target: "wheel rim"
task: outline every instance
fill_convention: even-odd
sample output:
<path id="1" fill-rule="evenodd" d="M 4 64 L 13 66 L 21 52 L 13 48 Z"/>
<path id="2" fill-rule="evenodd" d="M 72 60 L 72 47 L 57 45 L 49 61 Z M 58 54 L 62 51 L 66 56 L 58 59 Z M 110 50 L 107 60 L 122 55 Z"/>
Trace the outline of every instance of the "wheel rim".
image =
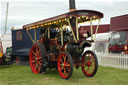
<path id="1" fill-rule="evenodd" d="M 91 76 L 94 72 L 95 71 L 96 63 L 94 56 L 92 53 L 85 53 L 82 58 L 82 64 L 83 62 L 82 67 L 82 69 L 83 73 L 87 76 Z"/>
<path id="2" fill-rule="evenodd" d="M 69 77 L 71 71 L 71 67 L 70 60 L 67 54 L 66 53 L 62 53 L 59 55 L 58 64 L 58 71 L 61 77 L 64 78 L 64 79 Z"/>
<path id="3" fill-rule="evenodd" d="M 17 56 L 16 59 L 16 64 L 20 64 L 20 57 Z"/>
<path id="4" fill-rule="evenodd" d="M 40 47 L 39 49 L 38 44 L 37 46 L 36 44 L 32 46 L 30 53 L 30 58 L 29 56 L 30 60 L 30 65 L 33 72 L 33 73 L 37 74 L 41 72 L 40 71 L 42 66 L 42 58 L 40 52 Z"/>

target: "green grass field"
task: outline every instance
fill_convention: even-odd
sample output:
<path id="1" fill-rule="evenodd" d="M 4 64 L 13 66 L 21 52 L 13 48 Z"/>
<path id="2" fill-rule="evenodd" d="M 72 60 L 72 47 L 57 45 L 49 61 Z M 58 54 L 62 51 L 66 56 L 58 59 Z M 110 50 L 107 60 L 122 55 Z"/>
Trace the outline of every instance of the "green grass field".
<path id="1" fill-rule="evenodd" d="M 37 75 L 32 73 L 29 66 L 16 65 L 12 65 L 10 66 L 0 66 L 0 85 L 128 85 L 128 71 L 125 71 L 111 68 L 103 67 L 99 67 L 97 74 L 93 77 L 92 78 L 88 78 L 84 76 L 81 70 L 82 69 L 76 70 L 75 68 L 72 76 L 69 80 L 63 80 L 59 75 L 57 71 L 58 70 L 48 70 L 46 74 L 37 74 Z"/>

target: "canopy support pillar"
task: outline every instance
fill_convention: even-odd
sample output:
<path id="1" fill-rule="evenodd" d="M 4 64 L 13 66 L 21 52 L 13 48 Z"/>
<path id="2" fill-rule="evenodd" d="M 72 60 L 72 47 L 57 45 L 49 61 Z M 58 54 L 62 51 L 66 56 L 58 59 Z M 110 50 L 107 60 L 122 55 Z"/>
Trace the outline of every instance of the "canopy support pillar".
<path id="1" fill-rule="evenodd" d="M 73 29 L 69 20 L 68 18 L 67 22 L 68 21 L 69 26 L 71 29 L 73 37 L 76 43 L 77 43 L 77 41 L 75 35 L 73 31 Z"/>
<path id="2" fill-rule="evenodd" d="M 35 43 L 37 41 L 36 36 L 37 38 L 37 32 L 36 34 L 37 30 L 38 29 L 34 29 L 34 31 Z"/>
<path id="3" fill-rule="evenodd" d="M 50 39 L 50 30 L 48 26 L 47 30 L 48 28 L 48 39 Z"/>
<path id="4" fill-rule="evenodd" d="M 92 22 L 92 18 L 90 18 L 90 22 L 91 34 L 91 40 L 93 40 L 93 29 Z"/>
<path id="5" fill-rule="evenodd" d="M 33 44 L 36 42 L 32 39 L 32 37 L 29 31 L 27 30 L 26 30 L 28 35 L 29 35 L 30 38 Z"/>
<path id="6" fill-rule="evenodd" d="M 61 32 L 61 44 L 63 47 L 63 26 L 61 24 L 61 29 L 62 27 Z"/>
<path id="7" fill-rule="evenodd" d="M 98 31 L 100 22 L 100 19 L 98 19 L 98 22 L 97 27 L 95 33 L 94 40 L 96 37 L 96 35 Z"/>
<path id="8" fill-rule="evenodd" d="M 79 42 L 79 35 L 78 24 L 78 18 L 76 16 L 76 33 L 77 39 Z"/>

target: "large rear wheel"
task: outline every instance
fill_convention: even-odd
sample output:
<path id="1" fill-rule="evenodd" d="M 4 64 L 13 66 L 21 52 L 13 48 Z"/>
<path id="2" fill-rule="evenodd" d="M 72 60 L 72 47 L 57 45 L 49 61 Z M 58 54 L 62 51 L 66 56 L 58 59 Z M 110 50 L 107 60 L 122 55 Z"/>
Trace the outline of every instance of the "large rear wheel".
<path id="1" fill-rule="evenodd" d="M 70 54 L 66 51 L 64 52 L 63 52 L 59 55 L 58 62 L 58 71 L 60 75 L 63 79 L 69 79 L 71 77 L 73 70 L 73 62 Z"/>
<path id="2" fill-rule="evenodd" d="M 41 73 L 44 71 L 46 71 L 46 67 L 44 65 L 45 62 L 44 61 L 46 51 L 44 45 L 43 45 L 39 43 L 34 43 L 36 44 L 33 44 L 32 48 L 31 48 L 29 57 L 30 65 L 32 72 L 36 74 Z"/>
<path id="3" fill-rule="evenodd" d="M 93 77 L 96 73 L 98 68 L 98 61 L 96 56 L 95 53 L 94 53 L 91 51 L 87 51 L 83 54 L 82 59 L 82 70 L 85 76 L 89 77 Z"/>

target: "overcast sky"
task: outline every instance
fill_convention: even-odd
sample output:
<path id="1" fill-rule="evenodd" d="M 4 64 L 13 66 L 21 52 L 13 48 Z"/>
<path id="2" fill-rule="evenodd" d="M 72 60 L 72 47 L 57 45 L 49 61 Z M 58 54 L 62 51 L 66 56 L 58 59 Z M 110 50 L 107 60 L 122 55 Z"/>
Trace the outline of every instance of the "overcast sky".
<path id="1" fill-rule="evenodd" d="M 0 13 L 1 19 L 0 28 L 0 34 L 2 29 L 2 33 L 3 31 L 5 23 L 6 7 L 6 2 L 9 1 L 9 5 L 8 22 L 8 31 L 10 31 L 11 27 L 14 26 L 16 28 L 22 27 L 23 25 L 37 21 L 41 20 L 58 15 L 65 13 L 69 11 L 69 0 L 2 0 L 0 4 L 0 10 L 1 8 Z M 76 0 L 76 8 L 79 9 L 83 9 L 96 10 L 101 12 L 104 13 L 104 17 L 101 22 L 101 24 L 109 24 L 110 22 L 110 18 L 116 16 L 125 15 L 123 14 L 128 14 L 128 0 Z"/>

